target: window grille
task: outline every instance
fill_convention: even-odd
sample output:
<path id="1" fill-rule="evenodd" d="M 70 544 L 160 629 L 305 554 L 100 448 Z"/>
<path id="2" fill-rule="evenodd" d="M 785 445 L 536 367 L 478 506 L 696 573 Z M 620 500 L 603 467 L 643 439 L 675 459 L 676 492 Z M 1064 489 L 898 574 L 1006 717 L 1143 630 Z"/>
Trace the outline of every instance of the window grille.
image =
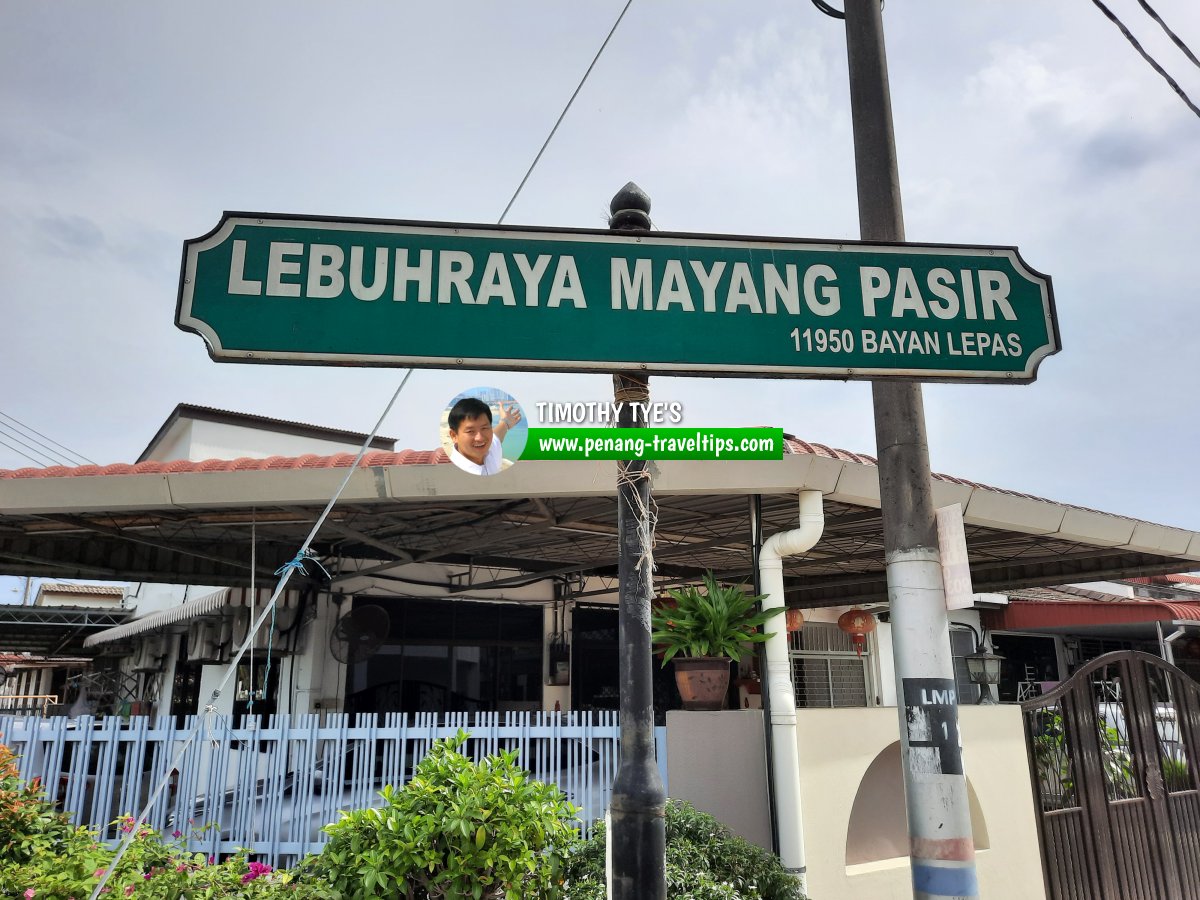
<path id="1" fill-rule="evenodd" d="M 793 681 L 798 707 L 866 707 L 874 704 L 875 693 L 870 673 L 869 650 L 865 649 L 861 658 L 857 655 L 851 637 L 832 623 L 806 623 L 804 628 L 789 635 Z"/>

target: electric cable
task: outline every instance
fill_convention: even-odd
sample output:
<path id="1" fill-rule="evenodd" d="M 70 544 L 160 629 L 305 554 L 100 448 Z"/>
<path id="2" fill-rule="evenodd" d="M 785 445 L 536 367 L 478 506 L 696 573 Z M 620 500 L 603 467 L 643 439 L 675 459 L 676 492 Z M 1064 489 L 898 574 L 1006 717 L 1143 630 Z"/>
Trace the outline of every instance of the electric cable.
<path id="1" fill-rule="evenodd" d="M 50 466 L 69 466 L 73 468 L 77 464 L 46 448 L 42 445 L 42 449 L 36 448 L 35 444 L 41 444 L 37 439 L 31 438 L 26 434 L 0 422 L 0 433 L 10 440 L 14 440 L 24 448 L 50 462 Z M 27 453 L 24 458 L 31 458 Z M 30 444 L 30 439 L 34 444 Z"/>
<path id="2" fill-rule="evenodd" d="M 1146 0 L 1138 0 L 1139 3 L 1149 16 L 1156 21 L 1167 35 L 1194 65 L 1200 66 L 1200 61 L 1187 45 L 1166 24 L 1158 14 L 1149 4 Z"/>
<path id="3" fill-rule="evenodd" d="M 182 742 L 166 772 L 176 769 L 203 726 L 211 727 L 211 719 L 215 714 L 215 702 L 236 674 L 239 665 L 266 618 L 274 615 L 277 603 L 293 573 L 298 569 L 303 572 L 305 561 L 316 561 L 310 550 L 312 542 L 350 481 L 383 423 L 412 374 L 413 369 L 408 370 L 373 428 L 364 441 L 355 458 L 347 468 L 346 475 L 316 521 L 293 559 L 279 568 L 275 573 L 280 576 L 272 595 L 257 618 L 252 622 L 247 635 L 235 655 L 227 665 L 225 675 L 213 691 L 203 716 L 198 716 L 190 732 Z M 138 834 L 169 780 L 165 773 L 149 796 L 145 805 L 127 832 L 105 873 L 92 891 L 89 900 L 98 900 L 112 874 Z"/>
<path id="4" fill-rule="evenodd" d="M 821 12 L 830 17 L 837 19 L 845 19 L 845 13 L 838 10 L 822 0 L 812 0 L 813 5 Z"/>
<path id="5" fill-rule="evenodd" d="M 1111 21 L 1115 24 L 1128 41 L 1151 67 L 1161 76 L 1196 116 L 1200 118 L 1200 108 L 1189 97 L 1182 88 L 1142 46 L 1125 25 L 1101 0 L 1092 0 L 1093 4 Z"/>
<path id="6" fill-rule="evenodd" d="M 634 0 L 628 0 L 594 57 L 540 149 L 499 218 L 497 224 L 503 224 L 508 213 L 518 197 L 573 103 L 632 3 Z"/>
<path id="7" fill-rule="evenodd" d="M 96 465 L 94 461 L 52 439 L 36 430 L 12 416 L 0 410 L 0 417 L 7 419 L 26 431 L 38 436 L 49 442 L 64 451 L 71 456 L 76 457 L 86 463 Z"/>
<path id="8" fill-rule="evenodd" d="M 812 0 L 813 5 L 820 11 L 826 15 L 833 18 L 843 20 L 845 19 L 845 13 L 832 6 L 824 0 Z M 884 6 L 884 0 L 881 0 L 880 4 L 881 10 Z"/>
<path id="9" fill-rule="evenodd" d="M 197 716 L 196 723 L 177 751 L 168 772 L 177 766 L 198 734 L 202 724 L 208 724 L 215 713 L 214 703 L 236 672 L 239 664 L 268 615 L 274 616 L 278 599 L 294 571 L 303 570 L 305 561 L 320 563 L 311 552 L 311 544 L 343 492 L 413 372 L 410 367 L 353 461 L 347 469 L 346 476 L 330 499 L 305 539 L 295 557 L 275 572 L 280 577 L 272 595 L 257 618 L 252 621 L 247 636 L 228 665 L 224 677 L 214 690 L 203 717 Z M 632 3 L 628 0 L 577 87 L 496 224 L 502 224 L 573 102 Z M 97 900 L 121 859 L 130 846 L 168 782 L 168 778 L 164 775 L 151 793 L 146 804 L 130 829 L 105 873 L 88 899 Z"/>
<path id="10" fill-rule="evenodd" d="M 16 453 L 20 456 L 32 462 L 37 466 L 43 468 L 51 465 L 43 460 L 36 459 L 32 456 L 0 438 L 0 444 L 6 447 Z"/>

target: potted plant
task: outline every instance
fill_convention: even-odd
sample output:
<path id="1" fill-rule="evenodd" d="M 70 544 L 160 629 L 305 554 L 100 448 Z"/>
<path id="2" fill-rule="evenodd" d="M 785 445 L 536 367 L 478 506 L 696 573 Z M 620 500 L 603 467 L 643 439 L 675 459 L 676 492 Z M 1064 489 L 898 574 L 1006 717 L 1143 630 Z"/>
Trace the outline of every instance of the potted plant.
<path id="1" fill-rule="evenodd" d="M 711 571 L 704 575 L 702 585 L 669 590 L 672 600 L 653 608 L 651 613 L 652 641 L 663 656 L 663 666 L 674 659 L 676 679 L 685 710 L 717 710 L 723 707 L 730 677 L 730 661 L 740 660 L 745 644 L 765 642 L 771 636 L 760 629 L 772 617 L 783 612 L 783 606 L 760 612 L 757 606 L 764 596 L 751 596 L 740 586 L 724 586 L 717 582 Z"/>

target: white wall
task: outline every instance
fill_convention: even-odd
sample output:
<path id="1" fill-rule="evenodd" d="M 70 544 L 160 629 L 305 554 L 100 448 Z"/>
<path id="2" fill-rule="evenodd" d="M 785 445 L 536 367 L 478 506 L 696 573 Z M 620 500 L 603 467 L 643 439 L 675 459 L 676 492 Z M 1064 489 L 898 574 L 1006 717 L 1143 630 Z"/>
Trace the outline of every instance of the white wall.
<path id="1" fill-rule="evenodd" d="M 857 900 L 893 900 L 912 897 L 906 833 L 900 775 L 893 747 L 900 735 L 896 709 L 798 710 L 801 789 L 810 896 L 817 898 L 853 898 Z M 982 898 L 1045 898 L 1029 770 L 1019 706 L 963 707 L 960 718 L 965 772 L 973 797 L 972 819 L 977 841 L 976 866 Z"/>
<path id="2" fill-rule="evenodd" d="M 241 457 L 264 458 L 276 455 L 285 456 L 299 456 L 307 454 L 330 455 L 347 452 L 357 453 L 362 444 L 262 430 L 246 426 L 197 420 L 192 422 L 186 445 L 175 448 L 173 452 L 187 455 L 174 457 L 197 461 L 211 458 L 230 459 Z"/>

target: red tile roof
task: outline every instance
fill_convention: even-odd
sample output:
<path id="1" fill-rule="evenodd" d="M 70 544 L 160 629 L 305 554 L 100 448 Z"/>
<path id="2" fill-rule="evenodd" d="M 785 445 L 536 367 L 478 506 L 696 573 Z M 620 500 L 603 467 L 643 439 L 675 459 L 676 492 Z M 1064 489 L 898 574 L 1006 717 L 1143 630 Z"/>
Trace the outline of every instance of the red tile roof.
<path id="1" fill-rule="evenodd" d="M 0 469 L 0 479 L 21 478 L 51 478 L 108 475 L 169 474 L 193 472 L 217 472 L 314 468 L 345 468 L 353 464 L 356 453 L 341 453 L 328 456 L 308 454 L 297 457 L 273 456 L 265 459 L 245 457 L 232 460 L 210 459 L 200 461 L 178 460 L 166 462 L 148 461 L 134 464 L 117 463 L 104 466 L 88 465 L 75 467 L 59 466 L 10 470 Z M 359 464 L 361 468 L 385 466 L 442 464 L 450 462 L 443 449 L 432 451 L 418 451 L 406 450 L 398 452 L 375 451 L 365 454 Z"/>
<path id="2" fill-rule="evenodd" d="M 342 453 L 329 456 L 307 455 L 296 457 L 275 456 L 265 459 L 243 457 L 235 460 L 212 459 L 201 461 L 142 462 L 134 464 L 118 463 L 105 466 L 88 465 L 76 467 L 55 466 L 44 468 L 0 469 L 0 479 L 76 477 L 82 476 L 200 472 L 220 472 L 269 469 L 340 468 L 348 467 L 354 459 L 354 453 Z M 450 462 L 447 454 L 441 448 L 431 451 L 367 452 L 360 463 L 360 467 L 444 464 Z M 805 441 L 785 433 L 785 452 L 791 454 L 806 454 L 877 467 L 876 457 Z M 1055 503 L 1059 502 L 1026 493 L 1001 488 L 945 474 L 933 473 L 932 478 L 936 480 L 1042 502 Z M 1101 511 L 1069 504 L 1058 504 L 1093 512 Z"/>

